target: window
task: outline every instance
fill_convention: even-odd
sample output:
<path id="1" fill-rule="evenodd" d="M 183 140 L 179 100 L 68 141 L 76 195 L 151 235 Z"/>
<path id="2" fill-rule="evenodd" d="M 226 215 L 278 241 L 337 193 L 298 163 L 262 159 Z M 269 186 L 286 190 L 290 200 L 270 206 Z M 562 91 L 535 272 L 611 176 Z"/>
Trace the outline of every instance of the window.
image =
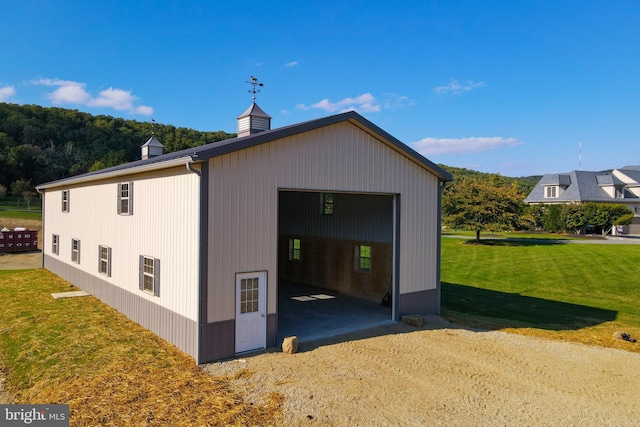
<path id="1" fill-rule="evenodd" d="M 620 186 L 616 186 L 615 189 L 615 198 L 624 198 L 624 187 Z"/>
<path id="2" fill-rule="evenodd" d="M 119 215 L 133 215 L 133 185 L 132 181 L 127 183 L 122 183 L 118 184 L 118 202 L 117 209 Z"/>
<path id="3" fill-rule="evenodd" d="M 147 256 L 140 256 L 139 260 L 140 266 L 140 274 L 139 289 L 152 294 L 155 296 L 159 296 L 159 287 L 160 269 L 159 265 L 160 263 L 159 259 Z"/>
<path id="4" fill-rule="evenodd" d="M 72 239 L 72 249 L 71 258 L 72 262 L 79 264 L 80 264 L 80 240 L 76 239 Z"/>
<path id="5" fill-rule="evenodd" d="M 63 190 L 62 193 L 62 212 L 69 212 L 69 200 L 70 202 L 69 195 L 69 190 Z"/>
<path id="6" fill-rule="evenodd" d="M 557 196 L 557 187 L 555 186 L 548 186 L 546 187 L 545 188 L 545 198 L 556 198 Z"/>
<path id="7" fill-rule="evenodd" d="M 240 306 L 242 314 L 247 313 L 257 312 L 259 309 L 259 294 L 258 292 L 259 280 L 258 276 L 253 278 L 241 279 L 240 300 Z"/>
<path id="8" fill-rule="evenodd" d="M 334 211 L 334 197 L 333 193 L 322 193 L 322 215 L 333 215 Z"/>
<path id="9" fill-rule="evenodd" d="M 107 277 L 111 277 L 111 249 L 112 248 L 100 245 L 98 248 L 99 261 L 98 265 L 98 269 L 99 273 L 106 275 Z"/>
<path id="10" fill-rule="evenodd" d="M 289 240 L 289 260 L 292 261 L 300 261 L 301 259 L 301 243 L 300 239 L 294 238 L 290 239 Z"/>
<path id="11" fill-rule="evenodd" d="M 371 246 L 361 245 L 356 247 L 357 270 L 362 271 L 371 271 Z"/>
<path id="12" fill-rule="evenodd" d="M 52 249 L 51 247 L 52 254 L 59 255 L 59 235 L 55 234 L 53 234 L 52 237 Z"/>

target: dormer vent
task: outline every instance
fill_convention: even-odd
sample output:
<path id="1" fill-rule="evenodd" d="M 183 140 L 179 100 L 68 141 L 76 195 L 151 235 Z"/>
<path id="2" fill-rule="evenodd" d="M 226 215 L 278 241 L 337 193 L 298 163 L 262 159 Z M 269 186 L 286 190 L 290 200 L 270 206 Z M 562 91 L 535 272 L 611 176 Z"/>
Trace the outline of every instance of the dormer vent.
<path id="1" fill-rule="evenodd" d="M 141 158 L 144 160 L 162 155 L 164 154 L 164 145 L 159 142 L 153 135 L 146 143 L 141 146 Z"/>

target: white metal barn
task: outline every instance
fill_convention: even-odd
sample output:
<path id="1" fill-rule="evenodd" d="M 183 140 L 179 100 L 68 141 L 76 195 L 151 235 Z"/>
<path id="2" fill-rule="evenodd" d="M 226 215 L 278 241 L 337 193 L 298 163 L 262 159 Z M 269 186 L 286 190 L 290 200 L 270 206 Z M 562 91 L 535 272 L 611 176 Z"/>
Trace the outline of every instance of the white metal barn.
<path id="1" fill-rule="evenodd" d="M 442 184 L 452 176 L 354 111 L 271 130 L 269 117 L 255 103 L 237 120 L 239 137 L 161 156 L 162 146 L 154 137 L 143 146 L 143 160 L 38 186 L 43 198 L 43 266 L 88 292 L 194 357 L 198 363 L 231 357 L 235 354 L 277 345 L 279 282 L 299 282 L 370 300 L 379 300 L 389 291 L 392 297 L 391 319 L 398 320 L 402 314 L 438 314 L 440 306 L 440 201 Z"/>

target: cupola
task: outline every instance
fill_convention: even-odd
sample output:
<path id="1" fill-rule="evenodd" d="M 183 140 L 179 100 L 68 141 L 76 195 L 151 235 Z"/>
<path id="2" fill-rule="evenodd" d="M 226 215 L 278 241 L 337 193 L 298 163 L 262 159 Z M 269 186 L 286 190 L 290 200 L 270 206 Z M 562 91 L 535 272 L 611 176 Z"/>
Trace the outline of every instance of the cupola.
<path id="1" fill-rule="evenodd" d="M 270 130 L 271 117 L 262 110 L 256 103 L 256 93 L 260 92 L 259 88 L 264 86 L 264 84 L 259 82 L 257 77 L 250 76 L 250 81 L 245 81 L 253 87 L 248 91 L 253 94 L 253 101 L 250 107 L 237 118 L 237 136 L 242 137 L 261 132 L 266 130 Z"/>
<path id="2" fill-rule="evenodd" d="M 144 160 L 162 155 L 164 154 L 164 145 L 157 140 L 153 134 L 146 143 L 141 146 L 141 158 Z"/>
<path id="3" fill-rule="evenodd" d="M 271 117 L 267 114 L 254 102 L 253 102 L 249 108 L 237 118 L 237 136 L 242 137 L 261 132 L 266 130 L 270 130 Z"/>

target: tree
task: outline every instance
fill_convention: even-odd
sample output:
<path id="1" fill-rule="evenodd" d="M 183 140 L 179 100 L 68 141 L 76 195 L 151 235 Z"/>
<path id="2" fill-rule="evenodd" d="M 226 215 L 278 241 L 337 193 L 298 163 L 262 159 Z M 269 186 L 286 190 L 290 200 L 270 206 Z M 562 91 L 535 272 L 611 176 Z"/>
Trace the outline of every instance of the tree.
<path id="1" fill-rule="evenodd" d="M 27 204 L 27 210 L 30 211 L 30 204 L 34 197 L 35 198 L 37 195 L 37 193 L 33 191 L 24 191 L 22 194 L 23 199 L 24 199 Z"/>
<path id="2" fill-rule="evenodd" d="M 7 189 L 4 185 L 0 184 L 0 198 L 1 198 L 5 197 L 7 193 Z"/>
<path id="3" fill-rule="evenodd" d="M 580 204 L 565 204 L 562 208 L 560 214 L 561 221 L 566 231 L 572 230 L 576 234 L 580 234 L 583 229 L 587 226 L 589 222 L 586 216 L 584 205 Z"/>
<path id="4" fill-rule="evenodd" d="M 553 233 L 559 232 L 564 230 L 564 225 L 561 218 L 562 205 L 553 204 L 546 207 L 544 216 L 543 221 L 545 231 Z"/>
<path id="5" fill-rule="evenodd" d="M 516 183 L 509 184 L 504 178 L 498 175 L 492 175 L 487 179 L 483 180 L 474 178 L 464 179 L 454 183 L 444 191 L 442 202 L 443 223 L 453 228 L 471 230 L 476 231 L 476 241 L 480 241 L 480 232 L 485 229 L 493 231 L 502 231 L 513 230 L 517 228 L 519 216 L 523 208 L 522 201 L 525 195 L 520 192 Z"/>
<path id="6" fill-rule="evenodd" d="M 588 222 L 601 230 L 602 236 L 610 233 L 613 226 L 620 218 L 632 212 L 624 205 L 609 203 L 585 203 L 584 207 L 585 209 L 585 215 Z"/>
<path id="7" fill-rule="evenodd" d="M 28 192 L 34 190 L 30 180 L 20 179 L 16 181 L 11 185 L 11 192 L 14 197 L 18 197 L 18 208 L 20 205 L 20 200 L 23 196 L 23 193 Z"/>
<path id="8" fill-rule="evenodd" d="M 526 205 L 523 209 L 518 222 L 518 229 L 523 230 L 544 230 L 544 223 L 545 205 L 541 204 L 533 204 L 531 205 Z"/>

